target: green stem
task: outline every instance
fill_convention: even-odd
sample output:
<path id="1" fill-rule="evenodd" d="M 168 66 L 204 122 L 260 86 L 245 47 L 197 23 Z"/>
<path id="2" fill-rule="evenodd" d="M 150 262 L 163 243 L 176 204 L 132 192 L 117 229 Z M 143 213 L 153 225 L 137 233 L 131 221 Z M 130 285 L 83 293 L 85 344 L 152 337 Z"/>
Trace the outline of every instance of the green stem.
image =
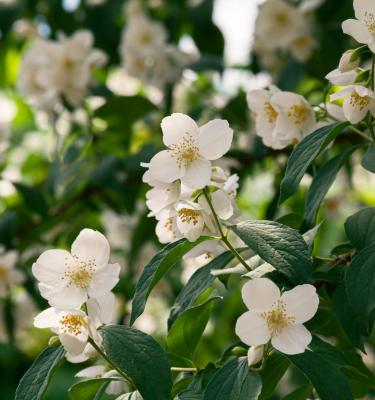
<path id="1" fill-rule="evenodd" d="M 192 368 L 176 367 L 171 367 L 171 371 L 174 372 L 197 372 L 197 368 Z"/>
<path id="2" fill-rule="evenodd" d="M 103 350 L 98 346 L 92 338 L 89 338 L 89 342 L 106 362 L 115 370 L 127 381 L 135 388 L 136 388 L 136 386 L 130 377 L 123 371 L 114 364 L 113 363 L 107 356 Z"/>
<path id="3" fill-rule="evenodd" d="M 233 246 L 228 239 L 226 235 L 225 235 L 218 217 L 214 208 L 211 202 L 210 196 L 207 192 L 207 188 L 205 188 L 204 190 L 203 188 L 203 193 L 206 199 L 213 216 L 216 225 L 220 234 L 220 239 L 228 248 L 238 260 L 249 272 L 252 271 L 252 270 L 246 262 L 238 252 Z"/>

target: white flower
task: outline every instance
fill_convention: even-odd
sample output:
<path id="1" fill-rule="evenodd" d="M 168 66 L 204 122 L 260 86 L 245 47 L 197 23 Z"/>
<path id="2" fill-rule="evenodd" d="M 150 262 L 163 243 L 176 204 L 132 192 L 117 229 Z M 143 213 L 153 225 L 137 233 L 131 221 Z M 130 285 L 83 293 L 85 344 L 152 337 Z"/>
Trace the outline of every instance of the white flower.
<path id="1" fill-rule="evenodd" d="M 313 132 L 316 127 L 316 121 L 315 114 L 313 109 L 303 96 L 290 92 L 277 92 L 272 98 L 272 106 L 278 110 L 279 114 L 276 124 L 276 130 L 279 140 L 283 142 L 297 143 L 305 136 Z"/>
<path id="2" fill-rule="evenodd" d="M 273 347 L 283 353 L 288 354 L 296 354 L 303 353 L 311 341 L 312 337 L 310 332 L 304 327 L 303 323 L 311 319 L 317 311 L 319 303 L 319 299 L 314 286 L 305 284 L 297 286 L 291 290 L 285 292 L 281 294 L 279 289 L 271 280 L 264 278 L 257 278 L 246 283 L 242 289 L 242 298 L 249 310 L 238 319 L 236 325 L 236 333 L 243 342 L 251 346 L 256 346 L 265 344 L 270 340 Z"/>
<path id="3" fill-rule="evenodd" d="M 177 202 L 181 197 L 181 185 L 179 181 L 177 181 L 170 184 L 163 184 L 158 187 L 155 187 L 149 190 L 146 194 L 146 206 L 151 210 L 149 216 L 157 216 L 162 211 L 166 208 Z M 191 194 L 191 191 L 188 193 Z"/>
<path id="4" fill-rule="evenodd" d="M 288 48 L 289 44 L 298 36 L 300 31 L 304 28 L 305 21 L 301 13 L 293 6 L 282 0 L 267 0 L 261 7 L 255 25 L 255 37 L 262 45 L 270 50 L 273 50 L 279 48 Z"/>
<path id="5" fill-rule="evenodd" d="M 83 229 L 74 242 L 71 249 L 71 253 L 65 250 L 47 250 L 39 257 L 32 267 L 32 271 L 34 275 L 39 282 L 39 288 L 43 297 L 46 298 L 51 306 L 62 309 L 70 309 L 79 307 L 89 298 L 98 298 L 103 296 L 109 292 L 117 283 L 119 279 L 120 266 L 117 264 L 109 264 L 110 247 L 106 238 L 99 232 L 89 229 Z"/>
<path id="6" fill-rule="evenodd" d="M 5 249 L 0 247 L 0 297 L 5 296 L 8 286 L 14 284 L 21 284 L 24 280 L 24 275 L 19 271 L 15 268 L 18 255 L 16 251 L 14 250 L 6 252 Z"/>
<path id="7" fill-rule="evenodd" d="M 272 91 L 262 90 L 249 91 L 247 98 L 250 109 L 256 114 L 256 129 L 257 133 L 262 139 L 264 144 L 275 149 L 281 149 L 293 143 L 297 143 L 306 135 L 312 132 L 316 126 L 315 112 L 304 97 L 294 93 L 277 91 L 274 88 Z"/>
<path id="8" fill-rule="evenodd" d="M 183 114 L 176 113 L 163 119 L 161 125 L 163 133 L 163 138 L 164 144 L 170 149 L 159 152 L 151 159 L 149 167 L 151 175 L 156 179 L 162 182 L 171 183 L 178 179 L 185 185 L 193 189 L 202 188 L 209 182 L 211 175 L 211 160 L 216 160 L 223 156 L 230 148 L 233 136 L 233 131 L 226 120 L 213 120 L 198 128 L 197 124 L 188 116 Z"/>
<path id="9" fill-rule="evenodd" d="M 354 8 L 356 19 L 349 19 L 343 22 L 342 26 L 343 32 L 351 36 L 359 43 L 363 44 L 367 44 L 372 52 L 375 52 L 375 4 L 373 0 L 354 0 Z"/>
<path id="10" fill-rule="evenodd" d="M 264 353 L 264 347 L 262 346 L 251 346 L 248 351 L 248 356 L 247 354 L 248 360 L 248 365 L 251 366 L 256 364 L 262 361 Z"/>
<path id="11" fill-rule="evenodd" d="M 78 105 L 83 99 L 87 91 L 92 79 L 92 70 L 105 64 L 107 57 L 101 50 L 93 49 L 93 36 L 91 31 L 85 30 L 75 32 L 71 37 L 60 36 L 58 41 L 52 41 L 37 39 L 30 47 L 25 54 L 22 60 L 20 74 L 18 80 L 18 87 L 22 95 L 28 97 L 32 104 L 42 108 L 49 109 L 62 99 L 59 98 L 63 96 L 74 105 Z"/>
<path id="12" fill-rule="evenodd" d="M 98 299 L 90 299 L 87 303 L 87 314 L 80 310 L 60 310 L 54 307 L 49 308 L 43 311 L 34 318 L 34 326 L 38 328 L 49 328 L 58 335 L 61 342 L 67 352 L 67 357 L 70 362 L 81 362 L 85 361 L 96 353 L 93 347 L 88 342 L 89 338 L 93 339 L 97 345 L 101 345 L 102 339 L 97 330 L 97 328 L 103 324 L 112 322 L 114 310 L 114 304 L 115 298 L 111 292 Z"/>
<path id="13" fill-rule="evenodd" d="M 343 111 L 346 119 L 353 124 L 357 124 L 364 119 L 369 111 L 370 111 L 373 116 L 375 116 L 375 93 L 369 89 L 359 85 L 350 85 L 335 93 L 330 96 L 331 101 L 339 99 L 343 99 Z"/>
<path id="14" fill-rule="evenodd" d="M 359 66 L 360 60 L 359 56 L 353 59 L 353 50 L 349 50 L 343 54 L 340 60 L 338 68 L 330 72 L 325 78 L 330 81 L 331 84 L 340 86 L 349 85 L 353 84 L 356 81 L 358 73 L 355 69 Z"/>

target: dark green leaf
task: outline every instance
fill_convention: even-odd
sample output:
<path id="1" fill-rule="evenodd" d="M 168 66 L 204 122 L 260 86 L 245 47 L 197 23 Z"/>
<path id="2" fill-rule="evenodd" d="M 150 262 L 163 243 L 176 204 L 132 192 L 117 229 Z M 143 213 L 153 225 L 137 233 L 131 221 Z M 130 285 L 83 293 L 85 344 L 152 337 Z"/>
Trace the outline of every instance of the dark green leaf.
<path id="1" fill-rule="evenodd" d="M 179 400 L 203 400 L 205 387 L 206 387 L 211 378 L 215 374 L 216 369 L 213 364 L 209 364 L 204 370 L 200 370 L 197 374 L 195 374 L 190 384 L 187 389 L 181 392 L 178 397 Z"/>
<path id="2" fill-rule="evenodd" d="M 45 198 L 41 189 L 36 188 L 25 184 L 20 182 L 13 184 L 21 195 L 26 205 L 30 210 L 35 212 L 44 217 L 47 215 L 48 209 Z"/>
<path id="3" fill-rule="evenodd" d="M 354 246 L 360 249 L 372 243 L 375 243 L 375 207 L 369 207 L 361 210 L 353 215 L 349 217 L 345 223 L 345 231 L 348 238 Z"/>
<path id="4" fill-rule="evenodd" d="M 297 190 L 300 182 L 307 169 L 322 150 L 328 146 L 328 144 L 336 138 L 348 124 L 346 123 L 339 124 L 332 124 L 321 128 L 307 136 L 295 147 L 288 161 L 285 175 L 281 183 L 280 204 L 293 195 Z"/>
<path id="5" fill-rule="evenodd" d="M 211 270 L 224 268 L 233 258 L 233 254 L 229 251 L 220 255 L 211 261 L 206 265 L 198 269 L 192 276 L 187 283 L 182 289 L 176 298 L 174 306 L 172 307 L 168 321 L 169 330 L 178 316 L 187 309 L 192 306 L 201 293 L 207 289 L 214 282 L 215 278 L 211 273 Z"/>
<path id="6" fill-rule="evenodd" d="M 335 315 L 349 339 L 350 339 L 355 346 L 364 351 L 364 345 L 363 340 L 366 335 L 367 337 L 369 333 L 360 315 L 354 311 L 349 302 L 347 296 L 344 282 L 338 286 L 333 294 L 332 299 L 332 303 L 333 311 Z"/>
<path id="7" fill-rule="evenodd" d="M 365 154 L 361 164 L 367 170 L 373 173 L 375 173 L 375 146 L 373 145 L 369 147 Z"/>
<path id="8" fill-rule="evenodd" d="M 311 385 L 309 385 L 300 388 L 290 393 L 284 397 L 283 398 L 282 400 L 304 400 L 308 399 L 312 392 L 312 388 Z"/>
<path id="9" fill-rule="evenodd" d="M 347 159 L 359 146 L 353 146 L 327 162 L 318 171 L 312 182 L 306 198 L 304 218 L 301 229 L 303 232 L 311 228 L 315 225 L 318 210 L 320 205 L 332 184 L 334 183 L 336 177 L 342 166 Z"/>
<path id="10" fill-rule="evenodd" d="M 287 276 L 292 282 L 297 283 L 309 282 L 311 280 L 312 266 L 309 257 L 309 249 L 303 237 L 295 230 L 287 226 L 271 221 L 257 221 L 246 221 L 232 227 L 233 231 L 256 253 L 265 261 Z"/>
<path id="11" fill-rule="evenodd" d="M 141 276 L 138 281 L 133 299 L 132 305 L 131 324 L 143 313 L 147 299 L 151 291 L 167 271 L 171 268 L 188 252 L 198 244 L 209 238 L 202 237 L 193 243 L 183 239 L 169 244 L 157 253 L 146 266 L 143 271 Z"/>
<path id="12" fill-rule="evenodd" d="M 15 400 L 37 400 L 41 399 L 47 388 L 51 378 L 58 365 L 63 358 L 65 353 L 64 349 L 61 345 L 60 347 L 48 347 L 40 353 L 31 366 L 22 378 L 18 386 L 15 396 Z"/>
<path id="13" fill-rule="evenodd" d="M 350 303 L 354 310 L 362 316 L 363 316 L 365 323 L 371 325 L 370 319 L 372 313 L 375 308 L 375 243 L 364 248 L 355 254 L 345 276 L 346 288 L 346 292 Z"/>
<path id="14" fill-rule="evenodd" d="M 165 352 L 157 342 L 150 336 L 133 328 L 115 325 L 108 325 L 101 330 L 104 350 L 107 356 L 116 367 L 125 372 L 129 376 L 144 399 L 145 400 L 165 400 L 169 399 L 172 386 L 172 382 L 169 363 Z"/>
<path id="15" fill-rule="evenodd" d="M 327 343 L 315 337 L 314 337 L 307 350 L 304 353 L 295 355 L 286 355 L 295 366 L 300 369 L 313 385 L 322 400 L 331 400 L 335 399 L 346 400 L 354 400 L 353 396 L 347 380 L 342 370 L 346 363 L 344 356 L 340 351 Z"/>
<path id="16" fill-rule="evenodd" d="M 195 349 L 204 331 L 208 322 L 213 303 L 216 300 L 221 298 L 219 297 L 212 297 L 202 304 L 189 309 L 182 313 L 175 322 L 168 334 L 167 341 L 168 352 L 187 359 L 193 361 Z"/>
<path id="17" fill-rule="evenodd" d="M 209 382 L 204 394 L 204 400 L 256 400 L 261 392 L 262 382 L 259 374 L 249 371 L 247 357 L 243 357 L 231 361 L 217 371 Z"/>
<path id="18" fill-rule="evenodd" d="M 113 379 L 109 378 L 95 378 L 97 379 L 92 379 L 79 382 L 72 386 L 69 390 L 69 395 L 70 399 L 75 400 L 95 400 L 101 398 L 96 396 L 100 394 L 101 396 L 102 392 L 106 387 Z"/>
<path id="19" fill-rule="evenodd" d="M 286 357 L 279 353 L 274 352 L 267 360 L 265 367 L 261 373 L 262 383 L 262 390 L 258 400 L 265 400 L 272 396 L 277 385 L 287 370 L 290 364 L 290 362 Z"/>

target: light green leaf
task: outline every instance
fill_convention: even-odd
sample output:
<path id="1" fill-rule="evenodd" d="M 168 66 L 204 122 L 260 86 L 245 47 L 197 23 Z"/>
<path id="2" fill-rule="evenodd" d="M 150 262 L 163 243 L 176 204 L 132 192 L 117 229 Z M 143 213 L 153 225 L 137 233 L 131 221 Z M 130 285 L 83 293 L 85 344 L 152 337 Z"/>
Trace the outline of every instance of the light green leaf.
<path id="1" fill-rule="evenodd" d="M 41 399 L 47 388 L 51 378 L 61 360 L 63 359 L 65 352 L 63 346 L 57 347 L 48 347 L 40 353 L 31 366 L 22 378 L 17 388 L 15 396 L 15 400 L 37 400 Z"/>
<path id="2" fill-rule="evenodd" d="M 361 163 L 364 168 L 369 171 L 373 173 L 375 173 L 375 145 L 371 145 L 367 150 Z"/>
<path id="3" fill-rule="evenodd" d="M 346 361 L 342 353 L 334 347 L 316 337 L 314 337 L 307 350 L 304 353 L 295 355 L 286 355 L 293 364 L 307 377 L 314 387 L 319 395 L 321 400 L 331 400 L 335 399 L 346 400 L 354 400 L 349 384 L 341 369 L 346 365 Z"/>
<path id="4" fill-rule="evenodd" d="M 170 330 L 167 337 L 167 342 L 168 352 L 183 358 L 193 361 L 196 347 L 207 325 L 214 300 L 221 299 L 221 297 L 212 297 L 202 304 L 191 308 L 183 312 L 178 318 Z"/>
<path id="5" fill-rule="evenodd" d="M 280 203 L 284 202 L 296 192 L 299 184 L 303 176 L 311 164 L 320 153 L 323 150 L 328 146 L 328 144 L 336 138 L 349 123 L 341 123 L 339 124 L 332 124 L 321 128 L 307 136 L 295 147 L 288 161 L 285 175 L 281 183 L 280 194 Z"/>
<path id="6" fill-rule="evenodd" d="M 145 267 L 137 283 L 132 304 L 132 310 L 130 323 L 133 324 L 136 319 L 143 313 L 150 292 L 163 276 L 171 268 L 188 252 L 198 244 L 209 239 L 206 237 L 202 237 L 193 243 L 183 239 L 169 244 L 157 253 Z"/>
<path id="7" fill-rule="evenodd" d="M 101 329 L 104 350 L 107 356 L 116 367 L 123 371 L 129 376 L 144 399 L 145 400 L 165 400 L 169 399 L 172 386 L 172 382 L 169 363 L 165 352 L 157 342 L 153 338 L 138 330 L 124 326 L 114 325 L 109 325 Z"/>
<path id="8" fill-rule="evenodd" d="M 318 171 L 312 182 L 306 197 L 304 217 L 302 225 L 302 232 L 312 228 L 315 224 L 318 211 L 320 205 L 332 184 L 333 184 L 338 173 L 347 159 L 359 146 L 353 146 L 327 162 Z"/>
<path id="9" fill-rule="evenodd" d="M 375 243 L 364 248 L 355 254 L 345 276 L 346 292 L 350 303 L 354 310 L 363 317 L 364 321 L 370 329 L 371 327 L 371 315 L 375 307 Z"/>
<path id="10" fill-rule="evenodd" d="M 204 400 L 256 400 L 261 392 L 262 384 L 261 379 L 259 374 L 249 371 L 247 359 L 245 356 L 231 361 L 217 371 L 209 382 L 204 393 Z"/>
<path id="11" fill-rule="evenodd" d="M 69 390 L 69 396 L 71 400 L 96 400 L 100 398 L 108 384 L 115 379 L 109 378 L 98 378 L 94 379 L 91 379 L 79 382 L 72 386 Z"/>
<path id="12" fill-rule="evenodd" d="M 302 283 L 311 281 L 312 267 L 309 257 L 309 249 L 303 237 L 295 230 L 287 226 L 271 221 L 245 221 L 231 228 L 245 243 L 250 248 L 256 253 L 265 261 L 287 276 L 293 283 Z"/>
<path id="13" fill-rule="evenodd" d="M 224 268 L 233 258 L 233 254 L 228 251 L 215 258 L 207 264 L 196 271 L 179 293 L 171 310 L 168 321 L 169 330 L 177 318 L 180 314 L 193 305 L 197 298 L 213 283 L 216 278 L 211 274 L 211 270 Z"/>
<path id="14" fill-rule="evenodd" d="M 375 207 L 369 207 L 361 210 L 353 215 L 349 217 L 345 223 L 345 231 L 348 238 L 351 242 L 356 248 L 360 249 L 370 244 L 375 243 Z"/>

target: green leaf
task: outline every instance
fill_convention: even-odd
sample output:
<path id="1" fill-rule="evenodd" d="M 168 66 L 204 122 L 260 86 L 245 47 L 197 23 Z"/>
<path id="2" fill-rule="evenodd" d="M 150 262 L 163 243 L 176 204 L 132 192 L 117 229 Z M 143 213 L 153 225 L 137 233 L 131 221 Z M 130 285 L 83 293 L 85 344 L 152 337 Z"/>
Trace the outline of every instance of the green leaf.
<path id="1" fill-rule="evenodd" d="M 79 382 L 73 385 L 69 390 L 69 395 L 70 399 L 75 400 L 94 400 L 99 399 L 103 392 L 107 386 L 111 381 L 117 379 L 109 378 L 97 378 L 95 379 L 91 379 Z"/>
<path id="2" fill-rule="evenodd" d="M 41 189 L 27 185 L 21 182 L 13 183 L 13 184 L 21 195 L 26 205 L 30 210 L 35 212 L 43 217 L 47 217 L 48 209 L 45 198 Z"/>
<path id="3" fill-rule="evenodd" d="M 338 173 L 347 159 L 359 146 L 352 146 L 351 148 L 347 149 L 337 156 L 330 160 L 319 169 L 311 184 L 306 198 L 304 218 L 301 229 L 303 232 L 311 228 L 315 225 L 317 215 L 320 205 L 332 184 L 333 184 Z"/>
<path id="4" fill-rule="evenodd" d="M 353 215 L 349 217 L 345 223 L 345 231 L 348 238 L 351 242 L 356 248 L 360 249 L 370 244 L 375 243 L 375 207 L 369 207 L 361 210 Z"/>
<path id="5" fill-rule="evenodd" d="M 146 266 L 143 271 L 142 274 L 137 283 L 132 304 L 132 310 L 130 323 L 133 324 L 136 319 L 143 313 L 149 294 L 165 273 L 170 269 L 188 252 L 198 244 L 208 239 L 207 237 L 202 237 L 193 243 L 183 239 L 169 244 L 157 253 Z"/>
<path id="6" fill-rule="evenodd" d="M 247 357 L 243 357 L 231 361 L 217 371 L 209 382 L 204 394 L 204 400 L 256 400 L 261 392 L 262 382 L 259 374 L 249 371 Z"/>
<path id="7" fill-rule="evenodd" d="M 346 334 L 353 344 L 361 350 L 364 351 L 364 345 L 363 341 L 365 337 L 369 335 L 369 333 L 364 323 L 362 318 L 359 314 L 354 311 L 348 300 L 345 288 L 345 284 L 341 283 L 335 290 L 332 297 L 332 305 L 333 311 L 335 315 Z"/>
<path id="8" fill-rule="evenodd" d="M 183 390 L 178 396 L 178 400 L 203 400 L 205 387 L 206 387 L 211 378 L 215 373 L 217 369 L 215 368 L 213 364 L 209 364 L 204 370 L 200 370 L 199 372 L 195 374 L 192 380 L 187 389 Z"/>
<path id="9" fill-rule="evenodd" d="M 17 388 L 15 396 L 15 400 L 37 400 L 41 399 L 47 388 L 51 378 L 61 360 L 63 359 L 65 352 L 63 346 L 56 347 L 48 347 L 40 353 L 31 366 L 22 378 Z"/>
<path id="10" fill-rule="evenodd" d="M 312 392 L 312 388 L 311 385 L 306 385 L 308 386 L 301 387 L 285 396 L 282 400 L 304 400 L 308 399 Z"/>
<path id="11" fill-rule="evenodd" d="M 272 396 L 278 383 L 286 372 L 290 364 L 290 362 L 286 357 L 279 353 L 275 352 L 267 359 L 265 367 L 261 373 L 262 383 L 262 390 L 258 400 L 265 400 Z"/>
<path id="12" fill-rule="evenodd" d="M 367 150 L 362 161 L 361 165 L 367 170 L 373 173 L 375 173 L 375 146 L 373 145 L 371 145 Z"/>
<path id="13" fill-rule="evenodd" d="M 346 400 L 354 400 L 349 384 L 342 370 L 346 363 L 345 359 L 342 353 L 334 347 L 316 337 L 314 337 L 307 350 L 304 353 L 295 355 L 286 355 L 289 359 L 310 381 L 318 393 L 321 400 L 331 400 L 335 399 Z"/>
<path id="14" fill-rule="evenodd" d="M 182 289 L 176 298 L 175 303 L 171 310 L 168 321 L 168 327 L 170 329 L 180 314 L 193 305 L 197 298 L 217 279 L 211 274 L 211 270 L 224 268 L 233 258 L 233 254 L 228 251 L 215 258 L 207 264 L 196 271 L 191 277 L 186 285 Z"/>
<path id="15" fill-rule="evenodd" d="M 360 250 L 353 258 L 351 263 L 348 268 L 345 278 L 347 296 L 350 303 L 354 310 L 364 318 L 364 322 L 370 327 L 371 323 L 371 315 L 375 307 L 375 242 L 373 244 Z"/>
<path id="16" fill-rule="evenodd" d="M 193 361 L 196 347 L 207 325 L 214 300 L 221 299 L 221 297 L 212 297 L 202 304 L 189 309 L 182 313 L 178 318 L 169 332 L 167 338 L 167 342 L 168 352 L 183 358 Z"/>
<path id="17" fill-rule="evenodd" d="M 328 146 L 328 144 L 336 138 L 349 123 L 341 123 L 339 124 L 332 124 L 321 128 L 307 136 L 296 146 L 289 158 L 284 178 L 281 183 L 280 198 L 280 203 L 284 202 L 296 192 L 299 184 L 303 176 L 311 164 L 320 153 L 324 149 Z"/>
<path id="18" fill-rule="evenodd" d="M 303 237 L 295 230 L 287 226 L 271 221 L 252 221 L 245 221 L 231 228 L 245 243 L 249 247 L 265 261 L 287 276 L 292 282 L 297 283 L 310 282 L 312 273 L 312 266 L 309 257 L 309 249 Z"/>
<path id="19" fill-rule="evenodd" d="M 172 386 L 172 382 L 169 363 L 165 352 L 157 342 L 150 336 L 133 328 L 115 325 L 109 325 L 101 329 L 104 350 L 107 356 L 116 367 L 123 371 L 131 378 L 137 389 L 145 400 L 165 400 L 169 399 Z"/>

